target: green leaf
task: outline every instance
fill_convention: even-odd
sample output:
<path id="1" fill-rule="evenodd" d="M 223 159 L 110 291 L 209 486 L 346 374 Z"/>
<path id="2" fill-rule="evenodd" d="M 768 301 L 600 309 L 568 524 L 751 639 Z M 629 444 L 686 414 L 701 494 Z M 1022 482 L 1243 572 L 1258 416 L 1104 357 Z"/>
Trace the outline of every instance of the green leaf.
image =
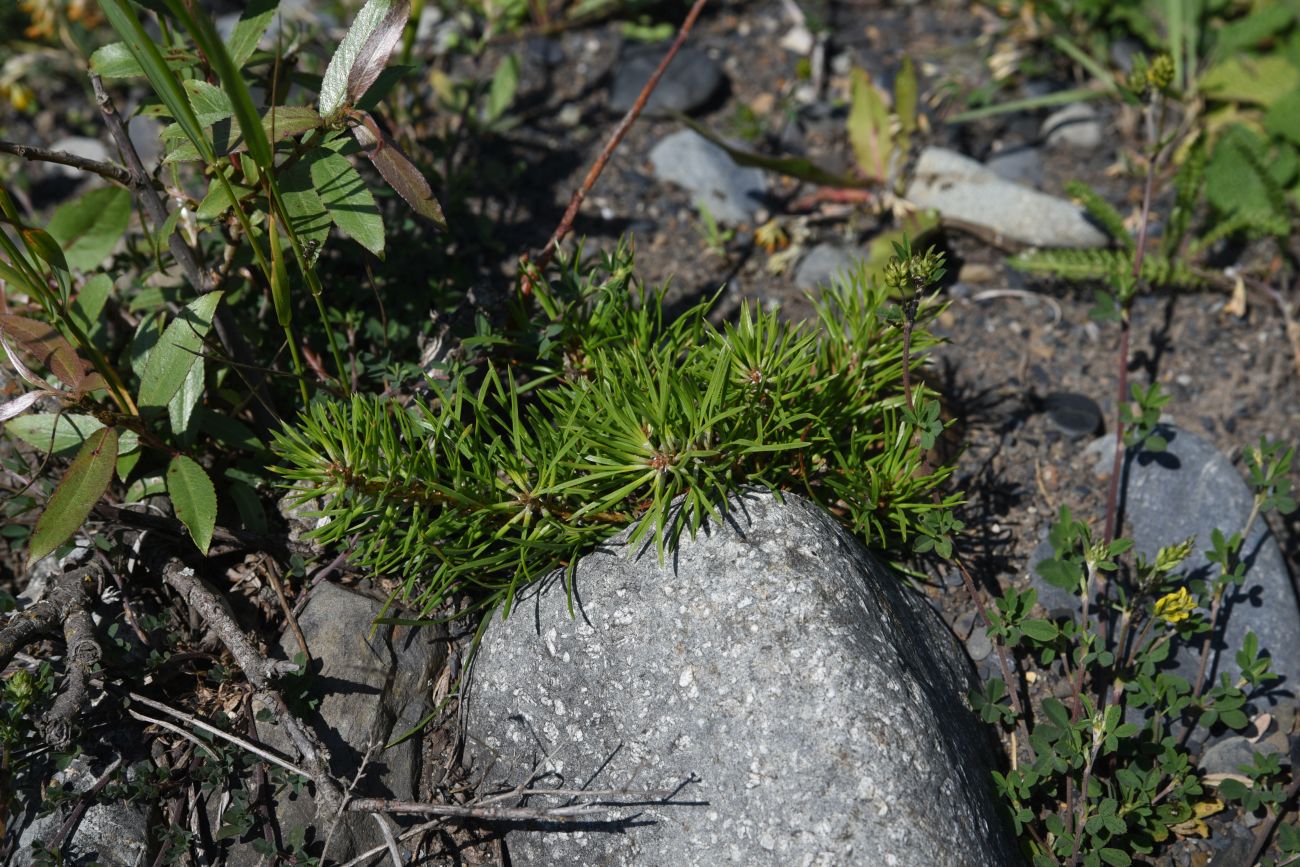
<path id="1" fill-rule="evenodd" d="M 1050 621 L 1039 619 L 1029 619 L 1021 622 L 1020 627 L 1024 633 L 1034 640 L 1045 643 L 1055 640 L 1059 633 L 1058 628 Z"/>
<path id="2" fill-rule="evenodd" d="M 100 6 L 113 28 L 124 41 L 130 53 L 143 70 L 154 91 L 174 119 L 181 127 L 204 161 L 210 164 L 215 158 L 210 142 L 206 138 L 181 85 L 129 4 L 124 0 L 100 0 Z"/>
<path id="3" fill-rule="evenodd" d="M 889 111 L 884 97 L 871 81 L 867 71 L 855 67 L 851 74 L 851 105 L 847 125 L 848 133 L 858 166 L 867 174 L 879 181 L 887 178 L 893 147 Z"/>
<path id="4" fill-rule="evenodd" d="M 489 124 L 502 117 L 513 103 L 518 89 L 519 65 L 517 57 L 512 53 L 504 56 L 498 64 L 491 83 L 483 110 L 483 120 Z"/>
<path id="5" fill-rule="evenodd" d="M 251 57 L 272 19 L 278 6 L 278 0 L 252 0 L 242 12 L 226 43 L 231 59 L 237 67 L 241 67 Z"/>
<path id="6" fill-rule="evenodd" d="M 373 197 L 360 176 L 347 158 L 326 150 L 321 150 L 318 157 L 310 163 L 311 181 L 330 217 L 339 228 L 375 255 L 382 256 L 384 251 L 384 229 L 381 215 Z"/>
<path id="7" fill-rule="evenodd" d="M 1265 117 L 1265 127 L 1271 132 L 1288 140 L 1294 145 L 1300 146 L 1300 86 L 1285 94 L 1272 104 Z"/>
<path id="8" fill-rule="evenodd" d="M 291 228 L 304 246 L 304 256 L 309 267 L 313 265 L 328 237 L 331 217 L 313 183 L 311 164 L 315 157 L 309 157 L 291 166 L 280 178 L 282 200 Z"/>
<path id="9" fill-rule="evenodd" d="M 94 275 L 85 282 L 70 305 L 69 314 L 75 323 L 86 333 L 90 333 L 98 323 L 104 307 L 113 290 L 113 281 L 107 274 L 101 273 Z"/>
<path id="10" fill-rule="evenodd" d="M 192 459 L 184 455 L 177 455 L 170 463 L 166 472 L 166 488 L 179 518 L 189 530 L 192 539 L 202 553 L 207 554 L 215 525 L 217 502 L 214 486 L 206 471 Z"/>
<path id="11" fill-rule="evenodd" d="M 226 184 L 222 183 L 220 179 L 214 178 L 210 183 L 207 193 L 194 212 L 196 217 L 201 220 L 208 221 L 215 220 L 237 204 L 231 200 Z M 254 192 L 251 188 L 231 182 L 229 187 L 240 201 Z"/>
<path id="12" fill-rule="evenodd" d="M 28 248 L 47 264 L 57 271 L 65 272 L 69 270 L 66 258 L 60 246 L 48 232 L 39 228 L 26 227 L 21 230 L 21 235 Z"/>
<path id="13" fill-rule="evenodd" d="M 118 435 L 114 428 L 102 428 L 89 435 L 54 492 L 37 522 L 30 542 L 28 560 L 29 565 L 53 552 L 78 530 L 111 481 L 118 453 Z"/>
<path id="14" fill-rule="evenodd" d="M 138 402 L 141 407 L 166 407 L 184 383 L 194 365 L 203 363 L 199 353 L 205 336 L 210 328 L 213 316 L 222 293 L 212 292 L 193 301 L 169 324 L 156 345 L 151 350 L 142 376 Z"/>
<path id="15" fill-rule="evenodd" d="M 375 80 L 385 65 L 410 13 L 409 0 L 368 0 L 354 19 L 347 33 L 329 62 L 321 84 L 319 104 L 320 115 L 331 119 L 348 106 L 355 103 Z"/>
<path id="16" fill-rule="evenodd" d="M 144 70 L 132 53 L 125 42 L 113 42 L 98 49 L 90 56 L 90 69 L 105 79 L 137 77 L 145 76 Z M 171 48 L 164 57 L 167 66 L 173 69 L 182 69 L 196 65 L 198 59 L 192 52 Z"/>
<path id="17" fill-rule="evenodd" d="M 67 264 L 72 268 L 85 271 L 95 268 L 106 258 L 127 229 L 131 212 L 131 198 L 127 190 L 114 186 L 93 190 L 80 198 L 60 206 L 51 218 L 46 229 L 63 249 Z"/>
<path id="18" fill-rule="evenodd" d="M 194 411 L 203 395 L 205 382 L 204 367 L 201 359 L 197 359 L 198 363 L 192 364 L 181 387 L 168 404 L 168 413 L 172 432 L 179 436 L 185 435 L 189 430 Z"/>
<path id="19" fill-rule="evenodd" d="M 5 425 L 7 432 L 39 450 L 57 455 L 79 448 L 92 433 L 103 428 L 103 424 L 92 416 L 66 413 L 60 414 L 51 413 L 47 414 L 29 414 L 16 417 Z"/>
<path id="20" fill-rule="evenodd" d="M 1269 107 L 1288 92 L 1300 85 L 1300 71 L 1283 55 L 1279 53 L 1262 56 L 1240 55 L 1230 57 L 1216 64 L 1204 73 L 1199 80 L 1200 88 L 1210 99 L 1227 102 L 1241 102 Z"/>
<path id="21" fill-rule="evenodd" d="M 198 121 L 204 128 L 233 116 L 233 108 L 229 98 L 220 88 L 205 81 L 197 79 L 188 79 L 182 83 Z"/>

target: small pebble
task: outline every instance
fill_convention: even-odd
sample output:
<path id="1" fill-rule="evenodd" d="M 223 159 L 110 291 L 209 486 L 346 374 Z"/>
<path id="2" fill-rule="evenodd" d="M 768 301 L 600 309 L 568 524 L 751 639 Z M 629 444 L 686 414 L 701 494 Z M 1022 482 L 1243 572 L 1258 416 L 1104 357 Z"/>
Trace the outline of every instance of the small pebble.
<path id="1" fill-rule="evenodd" d="M 967 650 L 972 659 L 977 662 L 989 656 L 993 648 L 992 642 L 984 626 L 976 626 L 966 642 Z"/>
<path id="2" fill-rule="evenodd" d="M 1090 435 L 1096 432 L 1101 423 L 1101 410 L 1097 403 L 1085 395 L 1069 392 L 1058 392 L 1046 396 L 1045 407 L 1049 418 L 1056 427 L 1072 438 L 1079 438 Z"/>

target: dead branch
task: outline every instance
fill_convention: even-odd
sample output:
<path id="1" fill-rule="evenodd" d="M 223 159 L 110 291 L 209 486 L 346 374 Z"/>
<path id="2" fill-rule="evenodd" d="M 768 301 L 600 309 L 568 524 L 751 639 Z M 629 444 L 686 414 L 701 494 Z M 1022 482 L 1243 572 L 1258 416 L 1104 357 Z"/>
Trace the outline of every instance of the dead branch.
<path id="1" fill-rule="evenodd" d="M 57 151 L 41 147 L 0 140 L 0 153 L 7 153 L 29 161 L 44 162 L 66 166 L 91 173 L 126 187 L 133 187 L 134 178 L 130 171 L 118 164 L 86 158 L 66 151 Z"/>

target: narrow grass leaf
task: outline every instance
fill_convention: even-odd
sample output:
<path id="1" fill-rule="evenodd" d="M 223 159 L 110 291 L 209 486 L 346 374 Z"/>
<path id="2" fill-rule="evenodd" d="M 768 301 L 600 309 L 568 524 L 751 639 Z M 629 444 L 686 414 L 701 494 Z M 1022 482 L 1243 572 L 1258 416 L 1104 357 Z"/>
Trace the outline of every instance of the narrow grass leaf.
<path id="1" fill-rule="evenodd" d="M 182 87 L 137 16 L 125 0 L 100 0 L 100 6 L 112 27 L 124 41 L 130 53 L 141 67 L 157 95 L 174 119 L 181 127 L 205 162 L 213 162 L 214 156 L 210 142 L 204 136 L 202 126 L 196 118 Z"/>
<path id="2" fill-rule="evenodd" d="M 356 170 L 347 158 L 332 152 L 322 150 L 319 157 L 310 163 L 310 172 L 312 184 L 333 222 L 349 236 L 379 257 L 384 253 L 384 230 L 382 218 L 373 196 Z"/>
<path id="3" fill-rule="evenodd" d="M 47 225 L 47 230 L 63 250 L 66 263 L 70 268 L 85 271 L 96 268 L 109 255 L 128 227 L 131 211 L 131 198 L 127 190 L 119 187 L 106 187 L 94 190 L 74 201 L 66 203 L 57 209 Z"/>
<path id="4" fill-rule="evenodd" d="M 757 168 L 816 184 L 829 187 L 862 188 L 874 186 L 874 182 L 850 175 L 828 172 L 803 157 L 775 157 L 735 147 L 698 121 L 681 114 L 673 114 L 676 119 L 703 137 L 724 150 L 737 165 Z"/>
<path id="5" fill-rule="evenodd" d="M 170 463 L 166 472 L 166 489 L 176 511 L 177 516 L 188 529 L 192 539 L 201 552 L 206 555 L 212 539 L 217 509 L 217 500 L 214 486 L 206 471 L 194 460 L 184 455 L 177 455 Z"/>
<path id="6" fill-rule="evenodd" d="M 165 408 L 181 388 L 194 365 L 203 363 L 199 353 L 205 336 L 211 327 L 213 315 L 223 293 L 212 292 L 190 303 L 167 327 L 156 345 L 151 350 L 142 375 L 138 402 L 141 407 Z"/>
<path id="7" fill-rule="evenodd" d="M 66 541 L 79 529 L 93 507 L 103 494 L 112 478 L 118 451 L 118 434 L 114 428 L 102 428 L 88 437 L 49 500 L 35 527 L 29 546 L 28 563 L 33 563 L 49 554 Z"/>

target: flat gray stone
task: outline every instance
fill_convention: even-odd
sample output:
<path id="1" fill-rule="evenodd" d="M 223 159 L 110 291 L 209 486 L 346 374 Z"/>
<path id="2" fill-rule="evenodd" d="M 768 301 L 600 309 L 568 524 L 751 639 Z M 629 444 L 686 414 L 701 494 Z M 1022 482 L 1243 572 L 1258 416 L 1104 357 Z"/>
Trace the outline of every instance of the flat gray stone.
<path id="1" fill-rule="evenodd" d="M 735 224 L 751 221 L 761 206 L 767 190 L 766 178 L 761 170 L 736 165 L 724 150 L 691 130 L 680 130 L 661 140 L 651 151 L 650 159 L 655 175 L 660 179 L 680 186 L 692 193 L 697 207 L 702 203 L 718 222 Z"/>
<path id="2" fill-rule="evenodd" d="M 337 779 L 352 780 L 372 739 L 382 745 L 417 725 L 428 714 L 432 677 L 443 659 L 445 644 L 436 641 L 433 629 L 423 628 L 380 626 L 371 637 L 371 624 L 384 608 L 379 601 L 331 583 L 317 585 L 298 620 L 316 665 L 311 694 L 320 699 L 318 713 L 325 726 L 315 729 L 330 753 L 330 767 Z M 372 796 L 412 800 L 418 793 L 421 738 L 416 737 L 374 755 L 357 790 Z M 329 859 L 345 861 L 385 841 L 372 817 L 365 814 L 346 814 L 330 844 Z M 276 804 L 282 829 L 314 826 L 314 799 L 306 792 L 296 797 L 286 792 Z M 288 736 L 277 722 L 257 722 L 261 740 L 290 756 L 295 754 Z M 231 853 L 230 865 L 255 864 L 260 857 L 247 846 Z M 286 631 L 279 644 L 282 657 L 291 658 L 300 651 L 292 632 Z"/>
<path id="3" fill-rule="evenodd" d="M 1264 755 L 1276 754 L 1282 751 L 1274 744 L 1262 740 L 1257 744 L 1251 742 L 1245 737 L 1237 735 L 1229 737 L 1207 748 L 1197 765 L 1207 774 L 1222 773 L 1241 774 L 1241 766 L 1250 767 L 1254 765 L 1254 755 L 1258 753 Z"/>
<path id="4" fill-rule="evenodd" d="M 1021 146 L 1003 150 L 990 155 L 985 162 L 985 166 L 1002 178 L 1031 187 L 1036 187 L 1043 181 L 1044 169 L 1041 152 L 1037 148 L 1029 146 Z"/>
<path id="5" fill-rule="evenodd" d="M 649 112 L 666 111 L 694 112 L 709 103 L 725 83 L 725 75 L 720 65 L 700 49 L 687 45 L 678 52 L 648 99 L 644 110 Z M 621 114 L 629 110 L 668 50 L 669 43 L 632 46 L 621 52 L 614 68 L 609 100 L 609 110 Z"/>
<path id="6" fill-rule="evenodd" d="M 965 695 L 974 682 L 970 664 L 935 612 L 820 508 L 792 495 L 780 503 L 764 492 L 735 500 L 724 523 L 711 522 L 661 564 L 652 550 L 633 551 L 617 539 L 577 564 L 571 617 L 563 582 L 555 579 L 523 594 L 510 618 L 490 625 L 476 660 L 467 709 L 467 754 L 484 791 L 528 781 L 536 768 L 548 784 L 605 789 L 679 789 L 673 803 L 646 801 L 615 816 L 540 829 L 514 826 L 505 839 L 514 865 L 914 864 L 980 866 L 1022 864 L 991 797 L 988 735 L 967 707 Z"/>
<path id="7" fill-rule="evenodd" d="M 63 848 L 64 863 L 71 865 L 97 863 L 106 867 L 135 867 L 148 863 L 150 828 L 159 821 L 148 805 L 128 803 L 95 803 L 88 807 Z M 36 817 L 24 827 L 20 817 L 11 817 L 11 829 L 19 830 L 16 849 L 6 863 L 12 867 L 27 867 L 37 863 L 33 846 L 37 844 L 48 845 L 58 837 L 62 826 L 77 803 L 77 798 L 70 798 L 63 805 L 44 815 Z M 79 794 L 89 790 L 103 773 L 107 763 L 80 754 L 63 770 L 55 773 L 52 783 Z"/>
<path id="8" fill-rule="evenodd" d="M 1169 440 L 1168 452 L 1158 455 L 1143 453 L 1128 461 L 1123 514 L 1138 551 L 1152 558 L 1160 546 L 1175 544 L 1193 535 L 1196 540 L 1195 553 L 1183 566 L 1191 577 L 1213 578 L 1203 551 L 1211 547 L 1211 532 L 1218 527 L 1226 537 L 1243 530 L 1253 504 L 1253 493 L 1236 467 L 1211 444 L 1185 430 L 1166 426 L 1162 432 Z M 1300 690 L 1300 610 L 1280 548 L 1263 520 L 1257 520 L 1242 549 L 1247 565 L 1245 584 L 1226 592 L 1223 608 L 1226 616 L 1221 637 L 1213 643 L 1207 676 L 1216 682 L 1224 671 L 1235 681 L 1240 672 L 1234 657 L 1249 630 L 1257 634 L 1261 652 L 1272 657 L 1271 669 L 1286 679 L 1273 685 L 1276 693 L 1262 702 L 1264 709 L 1284 700 L 1294 705 Z M 1178 673 L 1190 679 L 1195 676 L 1200 640 L 1178 652 Z"/>
<path id="9" fill-rule="evenodd" d="M 1162 546 L 1177 544 L 1190 536 L 1196 538 L 1194 552 L 1180 571 L 1193 578 L 1212 578 L 1204 551 L 1211 547 L 1212 530 L 1219 528 L 1226 537 L 1243 530 L 1253 503 L 1253 495 L 1238 469 L 1210 443 L 1182 429 L 1164 425 L 1162 432 L 1170 441 L 1165 454 L 1127 453 L 1121 491 L 1126 535 L 1134 539 L 1136 550 L 1151 559 Z M 1270 694 L 1259 699 L 1260 709 L 1294 714 L 1300 689 L 1300 610 L 1280 548 L 1262 519 L 1257 521 L 1243 548 L 1248 564 L 1245 583 L 1225 594 L 1220 630 L 1213 644 L 1206 676 L 1217 682 L 1222 671 L 1235 680 L 1241 672 L 1234 657 L 1249 630 L 1257 634 L 1261 653 L 1271 657 L 1271 670 L 1285 678 L 1274 682 Z M 1053 617 L 1068 617 L 1079 611 L 1077 596 L 1046 583 L 1034 570 L 1031 577 L 1040 601 Z M 1176 673 L 1190 681 L 1195 677 L 1199 661 L 1199 638 L 1189 646 L 1175 641 Z M 1112 433 L 1095 441 L 1084 453 L 1098 451 L 1097 470 L 1110 470 L 1114 438 Z M 1053 554 L 1045 537 L 1033 554 L 1030 568 Z"/>
<path id="10" fill-rule="evenodd" d="M 1049 116 L 1042 125 L 1041 134 L 1045 139 L 1048 147 L 1082 150 L 1094 150 L 1103 143 L 1103 129 L 1100 117 L 1095 109 L 1087 103 L 1074 103 L 1065 106 Z"/>
<path id="11" fill-rule="evenodd" d="M 824 242 L 812 248 L 801 260 L 795 271 L 794 281 L 797 288 L 807 291 L 832 286 L 836 281 L 848 279 L 857 267 L 858 261 L 851 252 L 838 245 Z"/>
<path id="12" fill-rule="evenodd" d="M 1079 207 L 1068 201 L 1039 192 L 1004 179 L 978 162 L 955 152 L 937 147 L 928 147 L 920 155 L 906 197 L 919 207 L 938 209 L 944 216 L 981 227 L 1012 241 L 1039 247 L 1099 247 L 1108 244 L 1107 236 L 1090 221 Z"/>

